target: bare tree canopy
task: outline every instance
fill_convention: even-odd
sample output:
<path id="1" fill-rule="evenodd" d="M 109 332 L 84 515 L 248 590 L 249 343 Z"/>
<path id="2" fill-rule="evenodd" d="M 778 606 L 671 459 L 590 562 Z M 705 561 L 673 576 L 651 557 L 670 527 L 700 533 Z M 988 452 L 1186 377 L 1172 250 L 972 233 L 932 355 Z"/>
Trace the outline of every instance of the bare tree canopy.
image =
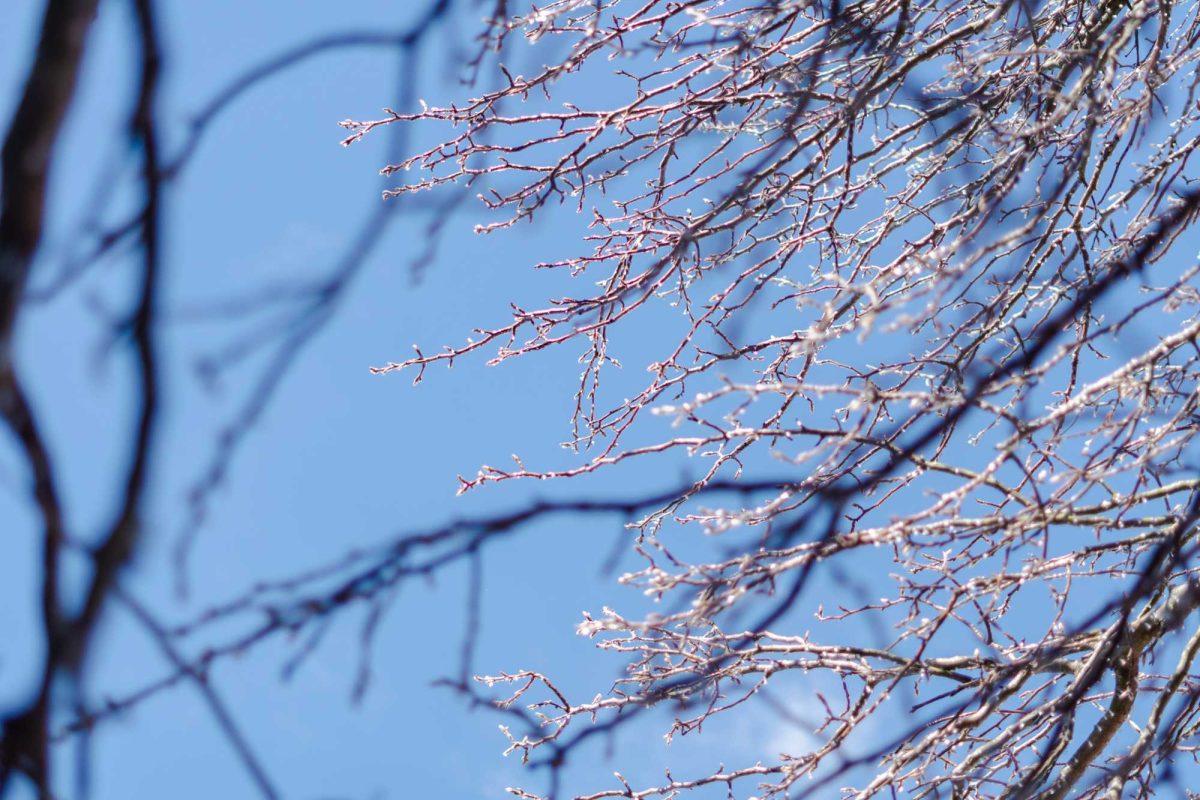
<path id="1" fill-rule="evenodd" d="M 202 684 L 209 664 L 286 633 L 303 639 L 300 659 L 317 649 L 328 621 L 355 607 L 368 607 L 367 643 L 399 585 L 465 564 L 470 574 L 460 669 L 444 682 L 468 703 L 499 712 L 508 750 L 533 770 L 521 798 L 1005 798 L 1139 798 L 1186 789 L 1200 741 L 1197 421 L 1200 315 L 1194 223 L 1200 199 L 1188 162 L 1200 142 L 1200 8 L 1171 2 L 596 0 L 487 4 L 480 47 L 462 59 L 470 94 L 343 122 L 349 145 L 395 135 L 384 203 L 433 210 L 430 248 L 463 200 L 478 202 L 477 235 L 523 237 L 531 267 L 559 276 L 563 291 L 532 306 L 505 296 L 463 343 L 424 342 L 374 371 L 434 381 L 437 367 L 479 368 L 565 349 L 582 367 L 564 394 L 569 461 L 544 467 L 521 458 L 459 478 L 460 493 L 489 491 L 489 484 L 550 480 L 571 486 L 542 501 L 404 534 L 297 577 L 262 583 L 173 627 L 123 593 L 117 578 L 132 549 L 156 404 L 154 306 L 162 156 L 155 155 L 153 3 L 138 2 L 143 68 L 133 128 L 145 159 L 144 210 L 135 221 L 144 261 L 130 334 L 140 359 L 141 414 L 121 513 L 92 555 L 95 567 L 81 610 L 64 614 L 54 570 L 68 541 L 49 463 L 11 368 L 3 376 L 5 418 L 26 453 L 45 530 L 46 681 L 35 701 L 4 720 L 0 793 L 13 769 L 45 787 L 48 740 L 102 723 L 110 712 L 89 712 L 52 731 L 53 679 L 78 668 L 106 599 L 129 602 L 177 665 L 174 677 L 114 703 L 111 714 L 184 679 Z M 622 670 L 614 682 L 577 697 L 543 671 L 474 663 L 480 620 L 479 571 L 493 545 L 548 517 L 567 535 L 574 519 L 619 517 L 618 583 L 634 589 L 585 614 L 578 627 Z M 579 785 L 566 769 L 612 736 L 685 736 L 764 707 L 803 730 L 803 746 L 706 771 L 668 764 L 660 781 L 603 785 Z M 42 119 L 20 106 L 6 148 L 0 268 L 18 298 L 37 239 L 28 226 L 39 177 L 18 172 L 20 142 L 53 136 L 75 67 L 41 53 L 26 94 Z M 566 254 L 538 244 L 541 220 L 578 228 L 577 245 Z M 193 664 L 176 647 L 240 625 Z M 396 46 L 410 49 L 451 3 L 438 3 Z M 620 477 L 643 463 L 662 464 L 663 485 Z M 198 516 L 222 473 L 220 459 L 195 501 Z M 610 472 L 620 490 L 600 496 L 587 481 Z M 246 747 L 239 747 L 265 796 L 275 794 Z M 500 613 L 488 625 L 522 625 L 520 613 Z M 42 39 L 61 35 L 51 9 Z M 681 459 L 693 472 L 671 486 Z M 301 318 L 325 320 L 332 302 Z M 9 327 L 18 301 L 4 301 Z"/>

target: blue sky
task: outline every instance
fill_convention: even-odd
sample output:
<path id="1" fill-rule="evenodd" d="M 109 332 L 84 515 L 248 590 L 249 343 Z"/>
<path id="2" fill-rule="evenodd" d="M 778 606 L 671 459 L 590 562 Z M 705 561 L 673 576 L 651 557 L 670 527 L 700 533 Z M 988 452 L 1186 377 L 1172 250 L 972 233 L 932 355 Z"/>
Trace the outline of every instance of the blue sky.
<path id="1" fill-rule="evenodd" d="M 561 291 L 566 276 L 529 267 L 577 246 L 581 222 L 568 207 L 503 236 L 473 236 L 479 213 L 469 204 L 446 225 L 435 261 L 415 283 L 410 263 L 427 244 L 427 204 L 401 208 L 369 257 L 362 260 L 332 320 L 291 359 L 269 406 L 238 450 L 189 553 L 187 599 L 175 593 L 174 550 L 189 518 L 188 496 L 213 458 L 217 441 L 271 364 L 264 349 L 205 384 L 196 369 L 271 319 L 212 317 L 212 308 L 331 274 L 361 226 L 381 207 L 378 170 L 387 160 L 388 137 L 377 133 L 351 148 L 340 148 L 342 118 L 375 118 L 384 106 L 397 106 L 398 54 L 387 48 L 356 48 L 313 58 L 241 95 L 210 128 L 168 200 L 165 348 L 167 402 L 157 454 L 147 539 L 128 580 L 133 591 L 172 621 L 183 621 L 265 579 L 284 577 L 448 518 L 513 508 L 537 496 L 600 496 L 676 483 L 688 464 L 668 458 L 640 461 L 563 485 L 503 484 L 456 497 L 456 477 L 519 452 L 527 463 L 553 468 L 578 462 L 562 447 L 579 367 L 571 350 L 559 348 L 486 369 L 481 358 L 430 371 L 419 388 L 406 375 L 371 376 L 368 367 L 407 357 L 414 342 L 429 349 L 463 340 L 473 327 L 505 321 L 508 302 L 536 303 Z M 456 670 L 465 601 L 463 569 L 454 569 L 432 581 L 403 584 L 375 639 L 371 691 L 359 706 L 349 702 L 358 664 L 361 612 L 343 618 L 289 682 L 279 674 L 299 643 L 281 639 L 216 667 L 215 682 L 283 796 L 290 798 L 500 797 L 505 786 L 536 782 L 502 753 L 496 717 L 472 711 L 430 682 Z M 60 470 L 72 532 L 94 537 L 114 507 L 131 409 L 126 354 L 107 337 L 133 271 L 120 254 L 90 271 L 72 290 L 31 306 L 21 320 L 17 355 Z M 573 633 L 583 610 L 642 608 L 644 600 L 599 572 L 621 532 L 617 519 L 547 519 L 487 552 L 484 566 L 483 627 L 475 667 L 484 672 L 530 668 L 552 675 L 571 696 L 587 698 L 607 688 L 621 663 Z M 167 54 L 163 117 L 171 153 L 182 145 L 191 116 L 245 69 L 321 34 L 404 29 L 424 3 L 366 0 L 357 3 L 175 0 L 162 4 Z M 59 149 L 45 252 L 34 278 L 35 288 L 49 285 L 80 245 L 79 224 L 93 209 L 96 184 L 116 187 L 103 196 L 101 222 L 120 220 L 133 201 L 125 129 L 134 65 L 127 4 L 108 2 L 92 31 L 82 84 Z M 184 685 L 103 726 L 91 742 L 94 799 L 254 797 L 253 785 L 193 690 Z M 749 763 L 808 743 L 786 720 L 756 710 L 712 719 L 703 735 L 662 744 L 663 724 L 644 725 L 612 743 L 598 743 L 570 773 L 587 787 L 610 786 L 617 765 L 634 784 L 654 780 L 668 762 L 679 776 Z M 37 679 L 36 528 L 25 493 L 24 464 L 7 439 L 0 442 L 0 709 L 22 702 Z M 169 670 L 151 642 L 120 608 L 111 609 L 86 695 L 93 704 L 137 689 Z M 452 71 L 478 21 L 468 11 L 431 33 L 417 60 L 414 95 L 435 103 L 464 94 Z M 15 0 L 0 7 L 0 115 L 9 118 L 30 55 L 42 3 Z M 651 312 L 620 329 L 613 344 L 628 366 L 610 377 L 616 396 L 643 376 L 639 360 L 665 331 Z M 806 616 L 845 576 L 830 574 L 814 587 L 797 616 Z M 572 77 L 573 89 L 595 99 L 612 85 L 587 72 Z M 74 746 L 59 750 L 67 797 Z M 812 693 L 794 693 L 798 713 Z"/>
<path id="2" fill-rule="evenodd" d="M 182 620 L 266 577 L 282 577 L 393 535 L 454 516 L 511 507 L 530 497 L 583 487 L 598 495 L 623 485 L 604 475 L 570 487 L 500 486 L 456 499 L 456 476 L 515 452 L 540 465 L 566 464 L 567 413 L 577 367 L 566 350 L 487 369 L 478 361 L 434 372 L 415 390 L 406 376 L 372 377 L 367 367 L 405 356 L 414 341 L 433 346 L 461 340 L 474 325 L 502 319 L 508 301 L 545 298 L 562 278 L 529 270 L 532 236 L 541 252 L 561 250 L 573 241 L 569 213 L 506 237 L 473 237 L 470 212 L 449 224 L 436 262 L 415 285 L 409 263 L 426 236 L 424 220 L 400 216 L 361 267 L 334 319 L 296 357 L 271 405 L 239 450 L 190 554 L 188 600 L 175 596 L 171 554 L 188 517 L 187 496 L 213 456 L 216 438 L 237 412 L 267 362 L 260 356 L 224 373 L 215 391 L 198 381 L 195 367 L 256 323 L 197 319 L 197 312 L 218 302 L 331 271 L 356 230 L 380 203 L 377 169 L 385 162 L 385 136 L 344 150 L 339 119 L 372 117 L 396 101 L 397 56 L 387 49 L 328 52 L 244 94 L 207 132 L 194 159 L 169 196 L 166 341 L 167 405 L 159 442 L 149 533 L 128 585 L 169 619 Z M 334 627 L 321 650 L 286 684 L 279 671 L 296 644 L 280 641 L 216 668 L 216 683 L 283 796 L 313 798 L 484 797 L 525 780 L 516 764 L 499 756 L 505 744 L 493 719 L 428 684 L 455 669 L 464 608 L 463 575 L 458 570 L 429 583 L 405 585 L 381 627 L 374 653 L 372 689 L 360 707 L 350 704 L 361 616 Z M 116 311 L 130 273 L 129 260 L 117 256 L 89 274 L 73 290 L 30 309 L 21 320 L 17 353 L 59 466 L 73 532 L 94 536 L 113 508 L 130 410 L 123 350 L 107 346 L 105 313 Z M 615 589 L 599 568 L 621 530 L 615 520 L 556 519 L 489 553 L 485 565 L 484 628 L 476 666 L 485 671 L 530 667 L 556 675 L 566 689 L 588 696 L 605 688 L 620 664 L 573 634 L 582 610 L 637 596 Z M 167 53 L 163 122 L 176 148 L 193 113 L 235 76 L 271 55 L 325 32 L 401 28 L 416 4 L 389 2 L 176 2 L 162 4 Z M 251 783 L 194 692 L 183 686 L 104 726 L 92 740 L 92 797 L 254 797 Z M 128 180 L 131 161 L 123 140 L 133 65 L 128 8 L 103 2 L 53 177 L 48 242 L 33 283 L 47 286 L 78 246 L 78 223 L 93 208 L 92 187 L 116 174 Z M 0 451 L 0 621 L 0 706 L 26 698 L 38 672 L 34 566 L 36 539 L 18 453 L 6 441 Z M 87 696 L 93 703 L 134 690 L 168 669 L 152 645 L 121 609 L 113 608 L 104 630 Z M 17 0 L 0 9 L 0 109 L 7 120 L 24 76 L 42 4 Z M 719 725 L 705 742 L 676 744 L 674 763 L 712 769 L 721 756 L 739 758 L 786 740 L 790 732 L 746 718 Z M 435 33 L 421 53 L 420 94 L 461 93 L 447 68 L 474 21 L 469 14 Z M 634 747 L 616 742 L 622 769 L 653 778 L 662 762 L 661 728 Z M 663 461 L 621 470 L 619 479 L 644 486 L 679 475 Z M 576 766 L 591 785 L 609 782 L 613 764 L 598 747 L 593 762 Z M 103 220 L 118 220 L 133 196 L 121 181 L 104 202 Z M 59 775 L 69 778 L 74 749 L 60 748 Z"/>

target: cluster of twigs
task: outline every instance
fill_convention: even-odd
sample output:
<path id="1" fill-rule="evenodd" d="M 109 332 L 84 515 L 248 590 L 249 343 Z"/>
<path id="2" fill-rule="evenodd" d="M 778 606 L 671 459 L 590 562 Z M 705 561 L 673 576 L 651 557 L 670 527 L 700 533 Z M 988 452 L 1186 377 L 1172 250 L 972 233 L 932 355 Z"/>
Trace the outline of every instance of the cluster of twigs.
<path id="1" fill-rule="evenodd" d="M 631 523 L 645 567 L 622 578 L 674 610 L 637 619 L 607 609 L 579 629 L 631 661 L 611 693 L 590 702 L 569 701 L 544 675 L 522 671 L 485 680 L 516 685 L 504 708 L 527 708 L 528 734 L 512 735 L 511 750 L 553 769 L 583 741 L 666 699 L 683 707 L 669 734 L 685 734 L 752 697 L 780 672 L 832 673 L 844 688 L 844 705 L 825 704 L 818 746 L 734 770 L 642 788 L 624 785 L 586 797 L 675 797 L 710 784 L 765 798 L 804 797 L 840 789 L 850 796 L 1057 798 L 1146 796 L 1197 743 L 1195 523 L 1199 493 L 1192 458 L 1199 365 L 1196 264 L 1183 235 L 1200 204 L 1187 164 L 1198 144 L 1197 7 L 1175 3 L 862 0 L 851 4 L 785 0 L 559 0 L 497 24 L 495 41 L 523 33 L 536 47 L 552 41 L 560 56 L 529 76 L 502 69 L 502 87 L 462 103 L 347 124 L 353 141 L 381 126 L 440 125 L 451 131 L 436 145 L 384 170 L 418 176 L 389 195 L 488 182 L 478 197 L 492 217 L 476 231 L 493 235 L 565 203 L 590 221 L 586 252 L 538 266 L 566 270 L 598 288 L 533 309 L 514 307 L 510 321 L 475 331 L 470 341 L 379 368 L 416 372 L 488 351 L 493 364 L 555 346 L 579 347 L 583 366 L 569 445 L 587 456 L 570 470 L 484 467 L 461 488 L 518 479 L 568 478 L 675 451 L 703 460 L 703 475 Z M 815 575 L 850 565 L 888 588 L 882 598 L 847 604 L 802 636 L 794 614 Z M 637 326 L 658 348 L 642 390 L 606 403 L 612 330 Z M 849 759 L 844 745 L 872 717 L 900 703 L 905 689 L 925 695 L 897 736 L 868 739 L 869 755 Z M 671 551 L 658 534 L 665 523 L 724 538 L 727 557 L 700 563 Z M 713 504 L 712 482 L 760 473 L 772 460 L 791 473 L 742 504 Z M 872 620 L 892 632 L 873 648 L 837 643 Z M 662 428 L 648 414 L 667 417 L 678 432 L 630 446 Z M 606 91 L 580 90 L 601 73 Z"/>

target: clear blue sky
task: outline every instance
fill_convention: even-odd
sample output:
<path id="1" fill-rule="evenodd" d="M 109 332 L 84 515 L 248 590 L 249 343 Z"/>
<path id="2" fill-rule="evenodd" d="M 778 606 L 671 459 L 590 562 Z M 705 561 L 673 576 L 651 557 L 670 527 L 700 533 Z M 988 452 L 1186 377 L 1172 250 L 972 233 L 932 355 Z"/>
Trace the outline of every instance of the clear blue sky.
<path id="1" fill-rule="evenodd" d="M 668 458 L 635 463 L 566 485 L 501 484 L 458 498 L 455 476 L 519 453 L 528 463 L 551 468 L 577 462 L 562 447 L 579 365 L 565 348 L 487 368 L 480 359 L 430 371 L 419 388 L 403 375 L 372 377 L 367 368 L 408 356 L 411 346 L 461 342 L 474 326 L 505 321 L 507 302 L 536 303 L 561 291 L 565 277 L 529 267 L 578 246 L 579 221 L 568 208 L 504 236 L 481 238 L 470 233 L 479 216 L 470 203 L 446 226 L 439 255 L 417 284 L 410 263 L 426 244 L 426 219 L 400 214 L 360 269 L 332 321 L 296 357 L 268 409 L 238 452 L 191 553 L 189 598 L 174 595 L 173 549 L 188 517 L 187 492 L 205 472 L 220 432 L 235 417 L 268 362 L 260 355 L 222 374 L 217 387 L 206 390 L 195 369 L 268 318 L 197 320 L 197 310 L 331 273 L 361 224 L 381 205 L 378 169 L 387 161 L 385 135 L 342 149 L 339 119 L 376 117 L 384 106 L 396 106 L 397 53 L 385 48 L 329 51 L 263 83 L 237 99 L 206 133 L 193 160 L 168 197 L 165 345 L 166 399 L 146 544 L 128 578 L 133 591 L 173 621 L 183 621 L 264 579 L 286 577 L 363 546 L 454 517 L 513 508 L 538 495 L 614 496 L 634 486 L 674 485 L 688 465 Z M 309 800 L 502 797 L 505 785 L 539 785 L 508 758 L 494 718 L 429 685 L 457 668 L 465 599 L 462 569 L 430 582 L 403 585 L 375 640 L 372 689 L 359 707 L 349 702 L 358 663 L 361 613 L 344 618 L 289 683 L 279 673 L 298 643 L 278 640 L 215 669 L 216 684 L 283 797 Z M 73 534 L 93 537 L 113 510 L 130 416 L 126 356 L 106 339 L 131 273 L 130 261 L 111 258 L 54 302 L 32 306 L 21 320 L 17 354 L 58 465 Z M 484 672 L 531 668 L 554 676 L 571 697 L 588 699 L 606 689 L 622 663 L 573 633 L 582 613 L 608 604 L 634 613 L 645 601 L 599 571 L 621 531 L 617 520 L 558 519 L 541 523 L 485 554 L 483 631 L 475 668 Z M 346 31 L 397 31 L 423 10 L 424 0 L 240 0 L 162 2 L 167 57 L 162 117 L 173 153 L 192 115 L 245 69 L 317 36 Z M 192 688 L 183 685 L 102 726 L 92 742 L 92 798 L 255 798 L 254 787 Z M 33 284 L 46 286 L 79 244 L 75 231 L 92 205 L 91 188 L 121 162 L 127 166 L 102 216 L 117 221 L 131 202 L 125 132 L 133 73 L 128 2 L 103 2 L 53 177 L 47 245 Z M 711 719 L 702 736 L 662 743 L 662 716 L 616 740 L 611 756 L 600 742 L 571 768 L 580 787 L 607 788 L 617 767 L 635 784 L 657 780 L 665 764 L 680 778 L 802 749 L 807 739 L 777 715 L 752 709 Z M 24 465 L 12 443 L 0 438 L 0 710 L 22 702 L 38 677 L 37 522 L 30 514 Z M 111 609 L 86 697 L 93 704 L 137 689 L 169 671 L 153 645 L 120 608 Z M 0 2 L 0 119 L 8 120 L 29 61 L 42 2 Z M 473 11 L 434 31 L 422 51 L 415 95 L 436 103 L 462 94 L 451 68 L 477 28 Z M 653 318 L 646 315 L 616 335 L 627 370 L 610 376 L 617 393 L 643 377 L 638 357 L 654 350 Z M 576 88 L 593 98 L 607 88 L 601 77 L 583 74 Z M 807 613 L 841 577 L 829 575 L 804 600 Z M 69 780 L 74 748 L 64 747 L 57 772 Z M 784 695 L 802 716 L 812 692 Z"/>
<path id="2" fill-rule="evenodd" d="M 455 499 L 455 476 L 519 453 L 538 464 L 564 464 L 569 399 L 578 368 L 565 350 L 487 370 L 479 361 L 435 372 L 416 390 L 406 377 L 371 377 L 367 367 L 405 356 L 414 341 L 433 346 L 461 340 L 474 325 L 501 320 L 508 300 L 546 298 L 560 278 L 529 270 L 531 236 L 546 253 L 569 245 L 572 226 L 565 217 L 495 240 L 472 237 L 470 212 L 450 224 L 439 257 L 419 286 L 410 281 L 409 262 L 425 236 L 422 222 L 399 220 L 364 266 L 331 324 L 298 357 L 268 411 L 240 450 L 192 554 L 192 596 L 184 603 L 172 595 L 171 550 L 187 516 L 186 495 L 211 457 L 217 432 L 234 416 L 264 364 L 260 358 L 224 375 L 218 391 L 206 392 L 196 378 L 195 362 L 237 339 L 230 322 L 197 322 L 188 315 L 199 306 L 330 270 L 358 225 L 380 203 L 377 170 L 384 162 L 383 136 L 343 150 L 338 119 L 370 117 L 395 101 L 396 55 L 364 48 L 317 57 L 245 94 L 208 131 L 194 162 L 169 196 L 167 393 L 148 539 L 130 578 L 137 594 L 179 621 L 265 577 L 282 577 L 363 545 L 451 516 L 510 507 L 549 487 L 502 486 Z M 464 601 L 461 572 L 432 583 L 405 585 L 377 637 L 373 688 L 360 708 L 348 702 L 357 663 L 358 617 L 336 626 L 317 655 L 286 685 L 278 674 L 294 644 L 279 642 L 216 668 L 217 685 L 286 798 L 490 798 L 525 780 L 513 760 L 504 760 L 496 717 L 467 711 L 452 695 L 429 689 L 430 680 L 455 670 Z M 58 301 L 31 309 L 20 322 L 18 353 L 59 466 L 73 533 L 93 536 L 113 508 L 129 409 L 121 349 L 105 351 L 104 309 L 115 310 L 130 264 L 115 258 Z M 556 520 L 487 555 L 480 670 L 535 668 L 559 676 L 568 690 L 588 697 L 605 687 L 619 665 L 573 633 L 582 609 L 639 599 L 598 574 L 620 528 L 614 521 Z M 163 122 L 176 146 L 189 116 L 243 69 L 316 35 L 343 30 L 400 28 L 418 2 L 175 2 L 162 3 L 167 55 Z M 94 799 L 254 797 L 251 783 L 191 689 L 184 686 L 103 727 L 92 742 Z M 95 183 L 121 154 L 132 67 L 127 3 L 106 2 L 90 39 L 82 87 L 71 113 L 53 179 L 49 237 L 34 283 L 41 286 L 59 270 Z M 0 708 L 27 697 L 36 675 L 35 523 L 26 504 L 23 464 L 5 440 L 0 457 Z M 151 644 L 119 609 L 113 609 L 98 651 L 98 668 L 87 692 L 93 702 L 137 688 L 167 670 Z M 790 732 L 752 717 L 736 718 L 698 743 L 673 744 L 675 768 L 713 769 L 719 758 L 748 759 L 785 741 Z M 42 3 L 17 0 L 0 6 L 0 112 L 8 119 L 30 55 Z M 422 53 L 421 95 L 433 99 L 459 90 L 445 72 L 455 44 L 469 44 L 472 16 L 435 35 Z M 630 777 L 655 777 L 664 755 L 660 727 L 616 749 Z M 596 493 L 676 475 L 661 461 L 571 487 Z M 594 762 L 577 766 L 591 785 L 608 784 L 614 764 L 597 747 Z M 116 220 L 130 193 L 117 191 L 105 216 Z M 73 751 L 65 748 L 58 772 L 67 774 Z"/>

